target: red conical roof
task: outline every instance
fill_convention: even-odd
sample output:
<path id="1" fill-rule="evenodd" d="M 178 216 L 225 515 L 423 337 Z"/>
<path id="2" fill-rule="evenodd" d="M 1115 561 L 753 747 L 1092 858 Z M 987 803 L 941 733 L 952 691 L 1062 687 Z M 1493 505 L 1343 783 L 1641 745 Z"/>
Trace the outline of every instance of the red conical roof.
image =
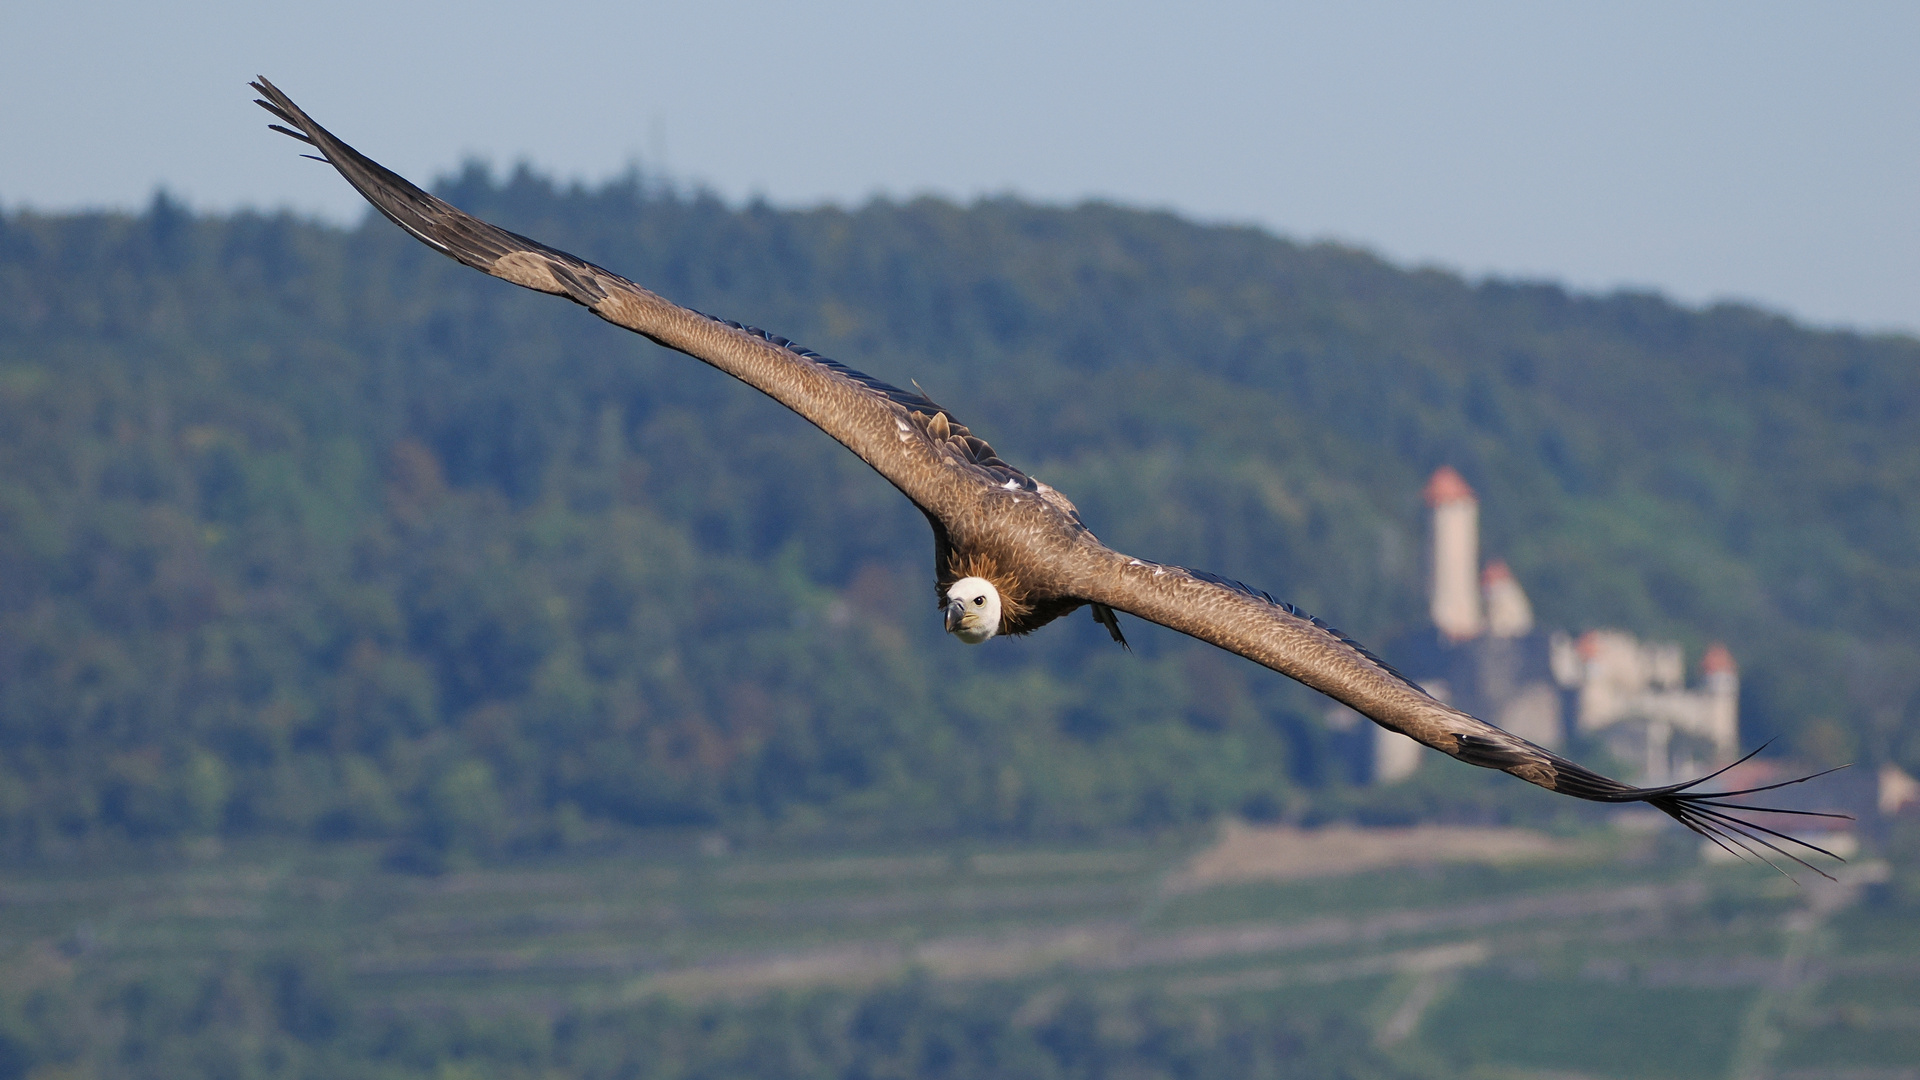
<path id="1" fill-rule="evenodd" d="M 1489 587 L 1500 581 L 1512 580 L 1514 576 L 1505 561 L 1497 558 L 1489 561 L 1483 569 L 1482 578 L 1482 588 Z"/>
<path id="2" fill-rule="evenodd" d="M 1715 642 L 1707 649 L 1702 662 L 1702 671 L 1706 674 L 1738 674 L 1738 668 L 1730 652 L 1723 643 Z"/>
<path id="3" fill-rule="evenodd" d="M 1435 470 L 1423 492 L 1429 506 L 1435 507 L 1459 501 L 1477 501 L 1475 493 L 1458 472 L 1450 466 L 1444 465 Z"/>

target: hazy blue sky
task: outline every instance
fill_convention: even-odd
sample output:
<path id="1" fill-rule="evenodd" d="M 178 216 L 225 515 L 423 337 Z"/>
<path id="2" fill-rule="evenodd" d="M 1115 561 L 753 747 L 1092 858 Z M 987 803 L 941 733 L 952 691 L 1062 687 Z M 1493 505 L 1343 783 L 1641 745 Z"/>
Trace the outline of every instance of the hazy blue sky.
<path id="1" fill-rule="evenodd" d="M 1028 4 L 577 2 L 554 5 L 337 0 L 326 4 L 0 3 L 0 206 L 142 206 L 159 184 L 201 209 L 284 206 L 349 221 L 361 211 L 347 186 L 265 129 L 244 80 L 264 72 L 337 133 L 400 172 L 426 180 L 475 155 L 506 165 L 524 159 L 561 178 L 604 179 L 634 160 L 738 199 L 756 193 L 785 205 L 933 192 L 960 198 L 1007 191 L 1056 202 L 1097 196 L 1219 220 L 1256 222 L 1293 237 L 1353 240 L 1401 262 L 1564 281 L 1581 288 L 1653 287 L 1690 302 L 1736 296 L 1824 324 L 1920 330 L 1920 3 Z"/>

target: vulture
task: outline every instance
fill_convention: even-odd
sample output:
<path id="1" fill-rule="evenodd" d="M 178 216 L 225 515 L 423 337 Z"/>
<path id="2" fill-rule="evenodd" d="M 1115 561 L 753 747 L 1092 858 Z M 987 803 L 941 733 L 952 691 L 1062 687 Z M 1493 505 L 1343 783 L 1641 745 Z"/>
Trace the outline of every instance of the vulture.
<path id="1" fill-rule="evenodd" d="M 1717 774 L 1659 788 L 1620 783 L 1443 703 L 1343 633 L 1270 594 L 1216 574 L 1135 558 L 1107 548 L 1088 530 L 1069 498 L 1001 459 L 991 446 L 922 392 L 899 389 L 768 332 L 692 310 L 583 259 L 472 217 L 362 155 L 320 126 L 264 76 L 253 83 L 258 103 L 279 121 L 268 126 L 315 149 L 307 156 L 331 165 L 383 215 L 424 244 L 461 263 L 523 287 L 568 298 L 608 322 L 700 360 L 766 394 L 852 451 L 923 512 L 933 533 L 937 601 L 948 633 L 969 644 L 1031 632 L 1083 606 L 1124 647 L 1117 612 L 1148 620 L 1234 653 L 1320 691 L 1388 729 L 1471 765 L 1500 770 L 1554 792 L 1599 803 L 1647 803 L 1736 855 L 1781 856 L 1824 876 L 1786 844 L 1838 859 L 1832 853 L 1754 820 L 1753 812 L 1840 816 L 1751 806 L 1727 801 L 1811 778 L 1733 791 L 1701 790 Z"/>

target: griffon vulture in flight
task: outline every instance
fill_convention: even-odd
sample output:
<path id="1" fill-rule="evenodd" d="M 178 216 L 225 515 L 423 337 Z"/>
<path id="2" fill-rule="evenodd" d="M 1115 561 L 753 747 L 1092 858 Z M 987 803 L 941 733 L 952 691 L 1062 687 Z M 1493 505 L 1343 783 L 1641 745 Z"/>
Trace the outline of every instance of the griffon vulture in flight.
<path id="1" fill-rule="evenodd" d="M 1340 701 L 1384 727 L 1469 764 L 1503 771 L 1552 791 L 1595 802 L 1646 802 L 1729 850 L 1757 845 L 1816 870 L 1774 841 L 1831 854 L 1731 812 L 1754 810 L 1724 800 L 1769 788 L 1714 793 L 1698 790 L 1703 781 L 1641 789 L 1610 779 L 1440 702 L 1345 635 L 1269 594 L 1216 575 L 1127 556 L 1106 547 L 1084 526 L 1068 498 L 1003 461 L 989 445 L 925 395 L 896 388 L 764 331 L 690 310 L 580 258 L 478 220 L 420 189 L 332 136 L 265 78 L 258 79 L 259 104 L 284 123 L 269 126 L 310 145 L 382 214 L 429 246 L 468 266 L 521 286 L 568 298 L 605 320 L 711 365 L 772 397 L 851 450 L 922 510 L 933 532 L 938 602 L 948 631 L 968 644 L 1030 632 L 1083 606 L 1124 646 L 1116 611 L 1163 625 L 1254 661 Z"/>

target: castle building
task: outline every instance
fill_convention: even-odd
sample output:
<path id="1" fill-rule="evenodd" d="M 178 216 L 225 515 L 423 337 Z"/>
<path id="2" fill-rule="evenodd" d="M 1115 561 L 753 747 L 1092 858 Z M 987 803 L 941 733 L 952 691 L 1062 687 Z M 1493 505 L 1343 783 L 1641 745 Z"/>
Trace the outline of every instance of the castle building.
<path id="1" fill-rule="evenodd" d="M 1600 738 L 1618 759 L 1638 767 L 1642 783 L 1664 783 L 1729 763 L 1738 755 L 1738 669 L 1725 646 L 1711 645 L 1703 659 L 1701 683 L 1691 691 L 1683 685 L 1685 667 L 1681 646 L 1673 643 L 1644 643 L 1619 630 L 1589 630 L 1574 641 L 1561 634 L 1552 639 L 1567 686 L 1577 696 L 1577 731 Z"/>
<path id="2" fill-rule="evenodd" d="M 1551 750 L 1564 749 L 1571 735 L 1598 742 L 1637 773 L 1635 782 L 1653 784 L 1727 764 L 1737 756 L 1738 669 L 1726 647 L 1715 643 L 1702 658 L 1700 683 L 1687 689 L 1683 649 L 1676 643 L 1644 642 L 1620 630 L 1590 630 L 1577 637 L 1538 629 L 1525 591 L 1504 560 L 1480 562 L 1477 495 L 1455 469 L 1442 465 L 1423 490 L 1432 515 L 1431 628 L 1401 637 L 1384 652 L 1389 661 L 1437 698 Z M 1371 742 L 1366 771 L 1374 783 L 1393 783 L 1414 773 L 1426 755 L 1425 748 L 1405 737 L 1367 724 Z M 1359 716 L 1341 706 L 1328 713 L 1328 724 L 1340 730 L 1360 729 Z"/>

